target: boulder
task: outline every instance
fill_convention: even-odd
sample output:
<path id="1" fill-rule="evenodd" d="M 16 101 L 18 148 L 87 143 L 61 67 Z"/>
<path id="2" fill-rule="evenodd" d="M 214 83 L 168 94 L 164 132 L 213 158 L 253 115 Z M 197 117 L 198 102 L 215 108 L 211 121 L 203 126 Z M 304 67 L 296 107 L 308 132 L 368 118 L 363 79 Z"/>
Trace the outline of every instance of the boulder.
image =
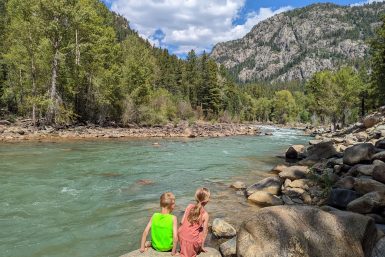
<path id="1" fill-rule="evenodd" d="M 304 163 L 315 161 L 318 161 L 322 159 L 328 159 L 338 154 L 338 153 L 334 146 L 332 141 L 328 141 L 326 142 L 322 142 L 318 144 L 312 145 L 308 147 L 307 152 L 308 157 L 301 162 Z"/>
<path id="2" fill-rule="evenodd" d="M 121 256 L 119 257 L 167 257 L 171 256 L 170 252 L 158 252 L 151 248 L 146 251 L 147 252 L 142 253 L 138 250 L 136 250 Z M 222 257 L 219 251 L 213 248 L 207 247 L 204 248 L 208 251 L 207 252 L 203 252 L 199 254 L 199 257 Z"/>
<path id="3" fill-rule="evenodd" d="M 370 214 L 366 214 L 366 216 L 371 217 L 375 222 L 376 223 L 384 224 L 385 222 L 385 218 L 380 215 L 373 213 L 368 213 Z"/>
<path id="4" fill-rule="evenodd" d="M 304 157 L 305 150 L 305 146 L 303 145 L 291 145 L 286 152 L 285 157 L 289 159 L 300 159 Z"/>
<path id="5" fill-rule="evenodd" d="M 279 172 L 279 177 L 283 179 L 288 179 L 293 180 L 305 178 L 306 176 L 309 172 L 309 170 L 307 166 L 292 166 L 290 167 L 289 167 L 280 173 Z"/>
<path id="6" fill-rule="evenodd" d="M 385 164 L 378 164 L 380 165 L 376 165 L 373 171 L 372 175 L 373 179 L 374 179 L 380 182 L 385 183 Z"/>
<path id="7" fill-rule="evenodd" d="M 329 196 L 328 201 L 328 205 L 339 208 L 341 208 L 345 209 L 350 202 L 356 199 L 360 196 L 360 194 L 352 190 L 344 189 L 332 189 Z"/>
<path id="8" fill-rule="evenodd" d="M 372 158 L 374 160 L 380 160 L 385 162 L 385 151 L 381 151 L 383 152 L 379 152 L 373 155 Z"/>
<path id="9" fill-rule="evenodd" d="M 275 177 L 268 177 L 250 186 L 246 189 L 246 193 L 248 197 L 249 196 L 254 193 L 258 191 L 264 191 L 272 194 L 275 195 L 279 194 L 282 184 L 282 183 L 281 179 L 277 176 L 273 176 Z"/>
<path id="10" fill-rule="evenodd" d="M 328 163 L 330 163 L 331 166 L 339 165 L 343 165 L 343 158 L 333 158 L 329 160 Z"/>
<path id="11" fill-rule="evenodd" d="M 274 168 L 273 167 L 271 171 L 278 174 L 279 173 L 286 169 L 287 167 L 286 165 L 279 164 L 278 166 L 277 164 Z"/>
<path id="12" fill-rule="evenodd" d="M 342 178 L 334 184 L 334 187 L 344 189 L 353 189 L 355 180 L 354 177 L 351 176 L 347 176 Z"/>
<path id="13" fill-rule="evenodd" d="M 236 190 L 246 189 L 247 187 L 247 186 L 244 182 L 238 181 L 234 182 L 233 185 L 232 183 L 230 187 L 233 188 L 238 189 Z"/>
<path id="14" fill-rule="evenodd" d="M 373 249 L 371 257 L 384 257 L 385 255 L 385 237 L 382 237 L 375 245 Z"/>
<path id="15" fill-rule="evenodd" d="M 372 212 L 378 208 L 383 207 L 385 206 L 385 193 L 383 192 L 371 192 L 364 195 L 363 196 L 352 201 L 347 205 L 347 210 L 354 212 L 360 213 L 364 214 Z"/>
<path id="16" fill-rule="evenodd" d="M 308 187 L 312 185 L 312 184 L 311 180 L 307 179 L 297 179 L 299 180 L 289 181 L 291 182 L 287 184 L 287 187 L 298 188 L 305 189 L 303 190 L 307 190 L 310 188 Z"/>
<path id="17" fill-rule="evenodd" d="M 219 248 L 220 252 L 221 253 L 223 257 L 236 257 L 236 237 L 233 238 L 221 244 Z"/>
<path id="18" fill-rule="evenodd" d="M 312 256 L 321 257 L 345 257 L 349 256 L 362 257 L 370 257 L 376 240 L 376 228 L 373 220 L 368 217 L 350 212 L 336 211 L 326 212 L 315 207 L 286 205 L 282 206 L 269 207 L 261 209 L 250 219 L 246 221 L 241 225 L 237 238 L 237 256 L 248 257 L 264 256 L 275 257 L 289 256 L 292 257 L 308 257 Z"/>
<path id="19" fill-rule="evenodd" d="M 249 196 L 248 199 L 253 202 L 259 205 L 268 206 L 282 205 L 283 203 L 283 202 L 279 197 L 275 196 L 270 193 L 263 191 L 256 191 L 256 192 Z"/>
<path id="20" fill-rule="evenodd" d="M 356 178 L 355 181 L 354 186 L 354 190 L 361 194 L 364 194 L 375 191 L 381 192 L 385 192 L 385 184 L 369 178 Z"/>
<path id="21" fill-rule="evenodd" d="M 288 187 L 286 188 L 281 192 L 284 194 L 288 196 L 293 199 L 294 198 L 302 198 L 302 194 L 304 194 L 305 190 L 300 188 L 292 188 Z"/>
<path id="22" fill-rule="evenodd" d="M 295 204 L 293 200 L 288 196 L 286 195 L 282 195 L 282 199 L 284 203 L 284 204 L 288 205 L 292 205 Z"/>
<path id="23" fill-rule="evenodd" d="M 357 171 L 362 174 L 369 176 L 371 176 L 375 167 L 377 166 L 375 165 L 359 165 L 359 167 L 357 167 Z"/>
<path id="24" fill-rule="evenodd" d="M 376 148 L 385 149 L 385 139 L 384 139 L 377 141 L 375 144 L 375 146 Z"/>
<path id="25" fill-rule="evenodd" d="M 368 136 L 369 135 L 365 132 L 360 132 L 353 135 L 357 138 L 358 143 L 359 142 L 365 142 L 367 140 Z"/>
<path id="26" fill-rule="evenodd" d="M 350 165 L 354 165 L 363 162 L 371 161 L 372 158 L 375 153 L 375 148 L 372 144 L 368 143 L 361 143 L 363 144 L 358 144 L 351 147 L 347 148 L 344 154 L 343 160 L 344 164 Z"/>
<path id="27" fill-rule="evenodd" d="M 11 125 L 11 122 L 10 122 L 6 120 L 0 120 L 0 125 L 6 125 L 7 126 Z"/>
<path id="28" fill-rule="evenodd" d="M 310 145 L 314 145 L 318 144 L 322 142 L 322 140 L 318 140 L 320 139 L 316 140 L 318 139 L 314 140 L 310 140 L 309 143 Z"/>
<path id="29" fill-rule="evenodd" d="M 370 128 L 374 126 L 375 125 L 380 122 L 380 118 L 379 117 L 374 115 L 370 115 L 370 116 L 365 117 L 362 122 L 365 128 Z"/>
<path id="30" fill-rule="evenodd" d="M 218 218 L 215 218 L 212 224 L 212 231 L 215 236 L 221 238 L 230 238 L 235 236 L 236 235 L 236 231 L 235 228 L 222 219 Z"/>

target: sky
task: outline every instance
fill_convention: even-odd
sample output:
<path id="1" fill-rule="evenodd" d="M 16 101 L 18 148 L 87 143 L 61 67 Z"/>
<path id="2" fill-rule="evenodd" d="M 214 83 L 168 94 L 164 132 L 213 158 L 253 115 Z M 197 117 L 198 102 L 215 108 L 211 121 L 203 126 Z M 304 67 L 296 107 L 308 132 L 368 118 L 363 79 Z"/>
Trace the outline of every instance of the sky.
<path id="1" fill-rule="evenodd" d="M 381 2 L 385 0 L 330 0 L 326 1 L 306 0 L 102 0 L 111 10 L 124 16 L 130 23 L 131 28 L 138 31 L 139 35 L 147 39 L 153 44 L 158 47 L 167 48 L 170 52 L 183 58 L 192 48 L 198 53 L 207 52 L 211 52 L 213 46 L 217 43 L 242 38 L 258 23 L 276 14 L 292 9 L 306 6 L 315 3 L 326 2 L 330 2 L 341 5 L 360 5 L 375 2 Z"/>

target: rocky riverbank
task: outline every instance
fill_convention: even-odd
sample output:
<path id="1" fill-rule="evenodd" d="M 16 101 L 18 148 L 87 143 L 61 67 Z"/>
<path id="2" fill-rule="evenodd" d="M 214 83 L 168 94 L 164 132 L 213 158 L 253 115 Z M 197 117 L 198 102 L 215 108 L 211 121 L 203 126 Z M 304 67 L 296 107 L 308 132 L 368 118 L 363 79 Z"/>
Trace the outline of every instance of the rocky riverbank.
<path id="1" fill-rule="evenodd" d="M 56 128 L 48 126 L 44 126 L 38 128 L 31 126 L 30 121 L 20 121 L 13 123 L 4 120 L 0 120 L 0 141 L 9 142 L 30 140 L 37 141 L 49 141 L 68 140 L 108 138 L 144 138 L 157 137 L 161 138 L 178 137 L 186 137 L 190 138 L 201 137 L 219 137 L 241 135 L 257 135 L 261 133 L 255 124 L 233 124 L 223 123 L 213 124 L 206 122 L 196 122 L 192 125 L 187 122 L 181 122 L 177 124 L 170 124 L 162 126 L 152 127 L 144 127 L 132 126 L 124 128 L 118 127 L 102 127 L 94 125 L 66 127 Z"/>
<path id="2" fill-rule="evenodd" d="M 366 117 L 361 122 L 341 131 L 320 134 L 307 145 L 296 145 L 289 147 L 285 157 L 296 163 L 284 163 L 273 168 L 271 176 L 252 184 L 248 184 L 238 181 L 231 185 L 237 193 L 242 192 L 250 203 L 254 203 L 260 209 L 253 213 L 238 226 L 222 219 L 214 219 L 211 229 L 213 236 L 222 242 L 219 247 L 222 256 L 226 257 L 241 256 L 245 257 L 266 256 L 290 256 L 294 257 L 311 256 L 355 256 L 376 257 L 385 256 L 385 107 Z"/>

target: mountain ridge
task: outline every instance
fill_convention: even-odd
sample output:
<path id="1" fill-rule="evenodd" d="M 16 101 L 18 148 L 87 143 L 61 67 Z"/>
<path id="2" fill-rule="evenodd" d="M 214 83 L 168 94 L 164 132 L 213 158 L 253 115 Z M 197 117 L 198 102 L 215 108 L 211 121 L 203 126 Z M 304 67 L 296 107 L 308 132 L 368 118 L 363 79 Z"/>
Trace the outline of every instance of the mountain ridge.
<path id="1" fill-rule="evenodd" d="M 315 4 L 281 13 L 274 16 L 255 25 L 243 38 L 216 44 L 209 56 L 229 69 L 230 73 L 240 82 L 263 81 L 280 81 L 305 80 L 318 71 L 326 69 L 334 70 L 345 64 L 358 65 L 366 63 L 369 55 L 368 39 L 374 35 L 376 29 L 380 24 L 380 16 L 385 13 L 385 2 L 355 6 L 341 6 L 329 3 L 323 4 Z"/>

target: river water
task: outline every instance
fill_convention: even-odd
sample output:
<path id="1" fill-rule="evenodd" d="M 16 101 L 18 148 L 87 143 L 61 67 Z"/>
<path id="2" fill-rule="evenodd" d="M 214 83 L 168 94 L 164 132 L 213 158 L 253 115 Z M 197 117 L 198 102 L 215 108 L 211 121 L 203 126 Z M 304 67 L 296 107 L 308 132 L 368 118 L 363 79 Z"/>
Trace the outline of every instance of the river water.
<path id="1" fill-rule="evenodd" d="M 279 160 L 273 156 L 282 154 L 288 146 L 306 142 L 309 138 L 302 136 L 300 131 L 263 127 L 274 132 L 272 136 L 244 136 L 220 138 L 180 139 L 160 139 L 80 141 L 53 143 L 18 143 L 0 144 L 0 256 L 5 257 L 62 257 L 66 256 L 79 257 L 98 257 L 117 256 L 138 248 L 141 234 L 149 218 L 158 208 L 160 194 L 165 191 L 172 191 L 176 196 L 177 205 L 175 212 L 179 217 L 188 203 L 192 200 L 196 188 L 202 186 L 210 187 L 214 199 L 207 207 L 212 206 L 211 213 L 220 213 L 219 207 L 214 203 L 221 201 L 224 206 L 229 206 L 226 195 L 221 194 L 234 180 L 243 180 L 249 184 L 257 181 Z"/>

